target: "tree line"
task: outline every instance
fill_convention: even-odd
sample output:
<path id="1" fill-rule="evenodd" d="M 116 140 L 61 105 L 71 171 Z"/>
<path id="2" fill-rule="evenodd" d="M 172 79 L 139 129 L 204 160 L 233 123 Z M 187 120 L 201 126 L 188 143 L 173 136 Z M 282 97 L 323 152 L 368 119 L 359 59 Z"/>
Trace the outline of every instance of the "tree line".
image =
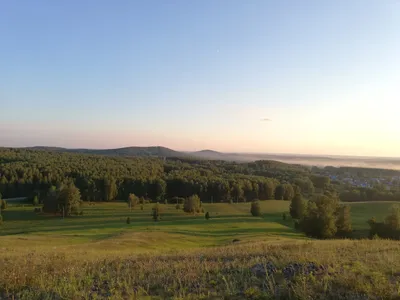
<path id="1" fill-rule="evenodd" d="M 164 161 L 158 158 L 140 157 L 113 157 L 83 154 L 50 152 L 21 149 L 8 149 L 2 148 L 0 152 L 0 191 L 5 198 L 22 197 L 38 198 L 41 203 L 50 194 L 53 187 L 57 189 L 61 186 L 74 184 L 78 189 L 83 201 L 113 201 L 117 199 L 127 199 L 132 194 L 155 201 L 177 197 L 186 198 L 195 194 L 199 196 L 201 200 L 207 202 L 250 201 L 254 199 L 277 199 L 290 200 L 300 187 L 296 185 L 294 179 L 300 175 L 306 177 L 306 169 L 281 163 L 264 161 L 243 164 L 230 162 L 187 159 L 168 159 Z M 311 184 L 306 180 L 298 179 L 297 184 L 303 185 L 305 192 L 314 189 L 306 186 Z M 269 174 L 276 177 L 266 177 L 265 174 Z"/>

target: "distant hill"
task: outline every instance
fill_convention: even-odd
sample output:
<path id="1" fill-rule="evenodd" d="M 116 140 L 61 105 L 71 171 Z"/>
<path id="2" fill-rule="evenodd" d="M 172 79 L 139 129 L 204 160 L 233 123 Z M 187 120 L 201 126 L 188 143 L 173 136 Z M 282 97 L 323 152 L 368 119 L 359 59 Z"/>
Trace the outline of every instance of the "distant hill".
<path id="1" fill-rule="evenodd" d="M 45 151 L 56 152 L 80 153 L 100 155 L 115 156 L 143 156 L 166 157 L 184 157 L 188 156 L 188 154 L 181 152 L 176 151 L 168 148 L 159 146 L 141 147 L 128 147 L 112 149 L 70 149 L 66 148 L 54 147 L 37 146 L 26 148 L 28 149 Z"/>
<path id="2" fill-rule="evenodd" d="M 195 157 L 207 159 L 224 160 L 228 159 L 227 158 L 227 154 L 219 152 L 212 150 L 210 150 L 206 149 L 208 150 L 203 150 L 194 152 L 190 152 L 191 155 Z"/>

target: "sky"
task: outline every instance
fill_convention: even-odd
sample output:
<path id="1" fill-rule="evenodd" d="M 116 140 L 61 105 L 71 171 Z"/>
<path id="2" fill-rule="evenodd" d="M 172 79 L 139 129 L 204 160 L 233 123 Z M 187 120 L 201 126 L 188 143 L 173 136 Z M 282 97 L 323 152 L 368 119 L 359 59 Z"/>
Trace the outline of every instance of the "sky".
<path id="1" fill-rule="evenodd" d="M 283 1 L 255 0 L 195 0 L 191 1 L 121 0 L 18 1 L 0 0 L 0 146 L 13 147 L 42 145 L 75 148 L 107 148 L 160 145 L 174 149 L 192 151 L 206 149 L 228 152 L 286 153 L 384 156 L 399 157 L 400 150 L 400 0 Z"/>

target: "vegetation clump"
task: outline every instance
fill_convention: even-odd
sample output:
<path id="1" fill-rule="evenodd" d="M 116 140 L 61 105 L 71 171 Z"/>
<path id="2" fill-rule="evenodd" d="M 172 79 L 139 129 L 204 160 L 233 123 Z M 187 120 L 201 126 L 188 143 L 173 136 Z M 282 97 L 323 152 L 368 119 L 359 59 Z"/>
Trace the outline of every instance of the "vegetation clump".
<path id="1" fill-rule="evenodd" d="M 261 216 L 261 208 L 259 200 L 254 200 L 253 202 L 252 200 L 250 212 L 252 215 L 253 216 Z"/>
<path id="2" fill-rule="evenodd" d="M 390 210 L 390 214 L 386 217 L 384 222 L 377 222 L 375 218 L 371 218 L 368 222 L 370 229 L 370 236 L 371 238 L 375 237 L 391 239 L 400 240 L 400 207 L 397 205 L 393 205 Z"/>
<path id="3" fill-rule="evenodd" d="M 5 210 L 6 210 L 8 205 L 6 200 L 4 199 L 0 199 L 0 211 Z"/>
<path id="4" fill-rule="evenodd" d="M 183 211 L 189 213 L 199 213 L 201 210 L 201 204 L 200 199 L 198 195 L 192 195 L 185 200 L 183 208 Z"/>
<path id="5" fill-rule="evenodd" d="M 160 206 L 159 203 L 157 203 L 153 206 L 152 211 L 152 217 L 155 222 L 158 222 L 161 218 Z"/>
<path id="6" fill-rule="evenodd" d="M 130 193 L 128 199 L 128 205 L 131 211 L 139 202 L 139 198 L 135 195 L 136 194 Z"/>
<path id="7" fill-rule="evenodd" d="M 298 220 L 298 219 L 302 219 L 306 210 L 306 204 L 304 200 L 303 199 L 302 195 L 298 193 L 298 194 L 295 195 L 291 201 L 290 208 L 290 214 L 292 218 Z"/>
<path id="8" fill-rule="evenodd" d="M 344 237 L 350 237 L 352 230 L 351 223 L 350 206 L 339 205 L 339 199 L 334 194 L 328 193 L 325 195 L 318 195 L 309 200 L 302 216 L 296 226 L 300 229 L 307 235 L 314 238 L 327 239 L 337 236 Z M 301 215 L 300 213 L 303 209 L 300 199 L 298 196 L 298 200 L 291 205 L 291 213 L 297 217 Z"/>
<path id="9" fill-rule="evenodd" d="M 79 190 L 76 186 L 72 184 L 68 184 L 59 188 L 53 187 L 48 191 L 48 194 L 43 203 L 43 211 L 47 213 L 52 213 L 56 214 L 59 213 L 63 216 L 69 216 L 73 214 L 79 214 L 82 203 Z"/>

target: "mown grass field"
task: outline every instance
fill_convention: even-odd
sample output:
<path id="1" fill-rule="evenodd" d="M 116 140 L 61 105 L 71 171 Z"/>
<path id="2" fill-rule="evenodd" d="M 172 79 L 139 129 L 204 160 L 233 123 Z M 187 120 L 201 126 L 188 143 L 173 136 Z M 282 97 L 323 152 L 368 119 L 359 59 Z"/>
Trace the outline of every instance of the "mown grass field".
<path id="1" fill-rule="evenodd" d="M 150 215 L 153 204 L 146 204 L 142 211 L 138 205 L 131 212 L 125 203 L 100 203 L 84 207 L 84 215 L 63 219 L 54 216 L 34 214 L 32 206 L 10 207 L 3 212 L 4 222 L 0 227 L 0 299 L 13 295 L 20 299 L 135 299 L 179 299 L 220 299 L 223 295 L 231 299 L 313 299 L 324 295 L 329 299 L 338 299 L 338 291 L 355 299 L 366 295 L 388 299 L 400 294 L 400 243 L 392 241 L 340 241 L 313 241 L 294 230 L 290 218 L 283 220 L 282 213 L 288 211 L 289 203 L 284 201 L 261 201 L 263 217 L 251 217 L 249 203 L 229 204 L 203 204 L 204 210 L 210 212 L 211 220 L 205 220 L 204 214 L 188 215 L 171 204 L 162 204 L 162 221 L 154 222 Z M 256 263 L 265 263 L 271 260 L 278 268 L 295 261 L 312 261 L 329 266 L 330 272 L 322 279 L 304 277 L 289 285 L 279 272 L 272 278 L 259 278 L 250 272 L 250 267 Z M 352 203 L 353 228 L 362 236 L 368 229 L 367 220 L 373 216 L 382 221 L 392 203 Z M 131 217 L 131 224 L 126 224 L 127 216 Z M 234 238 L 240 241 L 233 244 Z"/>

